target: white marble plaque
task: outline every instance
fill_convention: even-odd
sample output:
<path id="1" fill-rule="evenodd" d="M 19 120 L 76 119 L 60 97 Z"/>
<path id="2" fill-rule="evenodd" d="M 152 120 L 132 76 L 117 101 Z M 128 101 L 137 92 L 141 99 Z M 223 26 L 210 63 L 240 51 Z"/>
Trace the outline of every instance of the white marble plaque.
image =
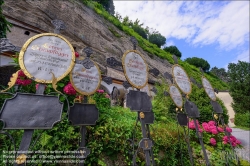
<path id="1" fill-rule="evenodd" d="M 180 89 L 184 94 L 188 94 L 191 93 L 191 84 L 187 74 L 186 74 L 185 70 L 178 65 L 174 65 L 172 68 L 172 74 L 174 78 L 174 80 Z"/>
<path id="2" fill-rule="evenodd" d="M 175 104 L 178 108 L 182 108 L 183 104 L 182 96 L 180 92 L 176 86 L 172 85 L 169 87 L 169 92 L 171 97 Z"/>
<path id="3" fill-rule="evenodd" d="M 83 95 L 90 95 L 96 92 L 96 91 L 99 87 L 101 82 L 101 75 L 98 67 L 96 64 L 92 67 L 90 69 L 86 69 L 82 64 L 75 64 L 75 65 L 71 73 L 70 74 L 70 79 L 71 83 L 77 92 L 78 92 Z"/>
<path id="4" fill-rule="evenodd" d="M 202 77 L 202 84 L 205 90 L 205 91 L 211 100 L 215 101 L 216 100 L 216 96 L 214 92 L 214 90 L 209 81 L 204 77 Z"/>
<path id="5" fill-rule="evenodd" d="M 147 65 L 144 60 L 140 54 L 140 53 L 135 50 L 131 50 L 133 51 L 128 51 L 124 53 L 122 60 L 123 67 L 125 75 L 129 83 L 133 86 L 139 89 L 143 88 L 147 83 L 148 81 L 148 69 Z"/>
<path id="6" fill-rule="evenodd" d="M 70 43 L 66 39 L 59 35 L 50 33 L 46 33 L 44 34 L 40 34 L 35 36 L 31 38 L 26 42 L 21 50 L 19 58 L 19 63 L 21 68 L 28 77 L 33 79 L 38 82 L 43 83 L 52 83 L 52 76 L 51 72 L 53 73 L 58 81 L 66 76 L 71 70 L 74 64 L 75 59 L 74 50 Z"/>

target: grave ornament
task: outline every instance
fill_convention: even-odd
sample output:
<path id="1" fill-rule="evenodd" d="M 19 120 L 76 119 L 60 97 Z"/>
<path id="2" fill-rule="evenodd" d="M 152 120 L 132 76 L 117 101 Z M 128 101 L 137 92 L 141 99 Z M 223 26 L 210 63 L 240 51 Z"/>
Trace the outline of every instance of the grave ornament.
<path id="1" fill-rule="evenodd" d="M 234 156 L 233 156 L 236 160 L 238 165 L 240 165 L 240 161 L 236 153 L 232 144 L 232 140 L 230 138 L 230 134 L 231 133 L 227 132 L 225 122 L 224 124 L 223 110 L 220 104 L 216 101 L 216 97 L 215 92 L 217 91 L 218 94 L 218 91 L 212 87 L 211 83 L 209 81 L 204 75 L 204 72 L 201 78 L 202 80 L 202 84 L 205 91 L 209 98 L 211 99 L 210 102 L 213 108 L 212 118 L 213 116 L 213 118 L 216 123 L 216 125 L 215 125 L 218 132 L 218 127 L 219 125 L 223 126 L 224 132 L 227 137 Z M 222 153 L 226 155 L 225 157 L 226 159 L 227 164 L 229 164 L 228 161 L 226 153 Z"/>
<path id="2" fill-rule="evenodd" d="M 101 74 L 99 68 L 95 62 L 94 62 L 89 58 L 90 54 L 92 51 L 89 47 L 85 48 L 85 52 L 87 55 L 88 56 L 84 59 L 83 60 L 77 59 L 73 69 L 70 74 L 70 80 L 72 85 L 77 92 L 83 95 L 91 95 L 96 92 L 96 91 L 99 87 L 101 82 Z"/>
<path id="3" fill-rule="evenodd" d="M 3 129 L 9 130 L 10 129 L 24 129 L 24 133 L 20 145 L 14 165 L 22 166 L 26 164 L 27 156 L 26 154 L 30 146 L 34 129 L 51 129 L 55 123 L 60 122 L 63 108 L 63 103 L 60 103 L 59 96 L 45 95 L 44 96 L 45 84 L 42 83 L 52 83 L 52 86 L 56 91 L 56 94 L 60 93 L 56 89 L 56 82 L 64 78 L 69 73 L 73 66 L 75 60 L 73 47 L 71 45 L 65 38 L 57 34 L 49 33 L 44 33 L 31 37 L 23 46 L 19 55 L 19 65 L 26 76 L 41 84 L 39 84 L 35 94 L 25 93 L 16 93 L 11 99 L 6 99 L 2 107 L 0 117 L 0 121 L 4 123 Z M 10 80 L 8 90 L 15 85 L 19 71 L 17 71 Z M 1 131 L 1 133 L 6 133 L 8 132 Z M 0 92 L 4 94 L 8 92 Z M 59 31 L 62 28 L 58 28 Z"/>
<path id="4" fill-rule="evenodd" d="M 154 120 L 154 114 L 152 111 L 152 104 L 150 98 L 146 92 L 139 91 L 148 84 L 148 66 L 142 55 L 136 50 L 136 46 L 137 42 L 135 38 L 131 36 L 131 41 L 133 45 L 134 50 L 129 50 L 124 53 L 122 59 L 123 70 L 128 83 L 124 83 L 124 86 L 128 88 L 128 84 L 137 89 L 138 90 L 130 90 L 126 97 L 126 103 L 127 107 L 134 111 L 138 111 L 138 117 L 136 123 L 140 120 L 143 139 L 139 143 L 139 147 L 143 149 L 145 156 L 146 166 L 155 165 L 153 153 L 152 149 L 153 145 L 153 141 L 150 137 L 149 124 L 152 124 Z M 136 161 L 137 151 L 133 154 L 133 165 L 136 165 Z M 152 70 L 150 71 L 155 75 L 159 75 L 158 70 Z M 134 143 L 134 139 L 132 142 Z"/>
<path id="5" fill-rule="evenodd" d="M 174 54 L 173 56 L 174 60 L 175 60 L 176 64 L 172 66 L 172 74 L 174 81 L 182 92 L 183 93 L 185 94 L 185 98 L 186 100 L 184 106 L 185 112 L 186 112 L 188 117 L 193 119 L 195 126 L 196 134 L 199 140 L 204 156 L 206 163 L 207 166 L 210 166 L 210 164 L 206 151 L 205 147 L 203 142 L 202 135 L 199 130 L 196 121 L 196 117 L 197 119 L 200 115 L 199 111 L 196 105 L 192 102 L 188 100 L 188 96 L 191 92 L 192 89 L 190 80 L 186 72 L 182 67 L 177 64 L 178 63 L 177 58 Z M 185 119 L 185 115 L 181 115 L 177 116 L 179 124 L 184 126 L 184 124 L 182 120 Z M 190 160 L 193 165 L 193 159 L 191 150 L 189 145 L 189 141 L 188 140 L 188 145 Z M 177 114 L 181 103 L 179 105 L 176 99 L 171 98 L 176 101 L 174 101 L 177 107 Z M 176 90 L 178 88 L 172 88 Z M 185 133 L 185 138 L 187 138 L 186 135 Z M 169 91 L 170 93 L 172 92 L 170 91 Z"/>
<path id="6" fill-rule="evenodd" d="M 19 60 L 20 66 L 24 73 L 27 77 L 32 79 L 37 82 L 42 83 L 52 83 L 53 77 L 51 73 L 53 73 L 57 81 L 61 80 L 72 70 L 74 63 L 75 59 L 74 50 L 71 44 L 63 37 L 57 34 L 49 33 L 44 33 L 42 34 L 36 35 L 32 37 L 26 42 L 22 48 L 19 56 Z"/>
<path id="7" fill-rule="evenodd" d="M 86 126 L 89 125 L 95 125 L 99 117 L 99 113 L 97 107 L 93 104 L 87 104 L 87 96 L 94 94 L 100 86 L 101 80 L 101 74 L 99 68 L 95 62 L 90 59 L 90 57 L 93 52 L 91 48 L 87 47 L 82 51 L 88 55 L 83 60 L 80 56 L 77 60 L 76 58 L 76 63 L 73 69 L 70 74 L 70 81 L 75 90 L 76 90 L 80 95 L 79 103 L 74 103 L 74 105 L 70 108 L 69 115 L 69 121 L 75 126 L 80 126 L 81 138 L 80 146 L 76 152 L 76 158 L 77 156 L 80 160 L 80 166 L 84 166 L 84 161 L 90 153 L 90 149 L 86 148 L 85 138 L 86 132 Z"/>

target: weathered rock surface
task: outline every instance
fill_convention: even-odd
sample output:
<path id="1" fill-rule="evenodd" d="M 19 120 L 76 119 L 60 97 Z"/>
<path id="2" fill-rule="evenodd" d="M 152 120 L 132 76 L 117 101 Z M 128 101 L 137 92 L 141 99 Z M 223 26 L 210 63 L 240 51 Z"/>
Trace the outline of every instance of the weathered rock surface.
<path id="1" fill-rule="evenodd" d="M 50 20 L 58 19 L 63 20 L 67 28 L 60 33 L 67 38 L 81 55 L 85 56 L 81 51 L 87 46 L 91 47 L 94 51 L 92 58 L 99 64 L 102 71 L 106 72 L 106 58 L 114 56 L 117 60 L 121 61 L 122 56 L 125 51 L 134 49 L 130 41 L 130 37 L 118 29 L 111 23 L 95 13 L 96 12 L 87 7 L 79 1 L 75 0 L 36 0 L 5 0 L 5 3 L 3 7 L 3 12 L 9 21 L 13 23 L 14 28 L 11 28 L 12 32 L 7 35 L 10 40 L 14 45 L 22 47 L 27 39 L 38 33 L 53 32 L 54 28 Z M 153 55 L 149 56 L 147 52 L 143 51 L 139 46 L 137 49 L 144 57 L 149 65 L 149 69 L 154 67 L 158 69 L 162 74 L 166 72 L 171 73 L 171 64 Z M 21 30 L 14 26 L 20 24 L 22 28 L 33 29 L 35 33 L 31 33 L 29 36 L 21 37 L 23 33 L 19 35 L 20 31 Z M 110 30 L 110 29 L 114 30 L 123 37 L 116 37 Z M 156 79 L 151 74 L 149 78 L 156 81 Z"/>

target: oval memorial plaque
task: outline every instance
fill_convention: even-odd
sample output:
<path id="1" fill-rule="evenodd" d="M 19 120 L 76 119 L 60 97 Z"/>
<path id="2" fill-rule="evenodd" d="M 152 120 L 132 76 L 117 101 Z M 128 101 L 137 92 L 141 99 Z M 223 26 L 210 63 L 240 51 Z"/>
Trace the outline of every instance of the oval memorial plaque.
<path id="1" fill-rule="evenodd" d="M 21 68 L 24 72 L 26 76 L 40 83 L 52 83 L 52 72 L 58 81 L 65 77 L 72 70 L 74 63 L 75 59 L 74 50 L 70 43 L 63 37 L 57 34 L 49 33 L 43 33 L 45 34 L 40 34 L 32 37 L 24 44 L 20 52 L 19 63 Z"/>
<path id="2" fill-rule="evenodd" d="M 93 62 L 94 66 L 88 69 L 86 68 L 81 64 L 80 63 L 76 63 L 71 73 L 70 74 L 70 80 L 72 85 L 76 91 L 83 95 L 90 95 L 96 92 L 96 91 L 99 87 L 101 82 L 101 74 L 99 69 L 97 65 L 91 60 L 89 60 Z"/>
<path id="3" fill-rule="evenodd" d="M 205 90 L 205 91 L 211 100 L 215 101 L 216 100 L 216 96 L 214 92 L 214 90 L 209 81 L 203 76 L 202 79 L 202 84 Z"/>
<path id="4" fill-rule="evenodd" d="M 171 85 L 169 88 L 169 92 L 171 97 L 175 104 L 178 108 L 182 108 L 183 104 L 183 101 L 182 96 L 180 92 L 176 86 L 175 85 Z"/>
<path id="5" fill-rule="evenodd" d="M 184 94 L 188 94 L 191 93 L 191 84 L 188 76 L 183 68 L 178 65 L 174 65 L 172 68 L 172 74 L 174 78 L 174 80 L 180 89 Z"/>
<path id="6" fill-rule="evenodd" d="M 125 76 L 128 81 L 130 84 L 138 89 L 140 89 L 147 85 L 148 79 L 148 67 L 145 61 L 142 56 L 138 51 L 134 50 L 130 50 L 125 52 L 122 59 L 122 63 L 124 71 Z"/>

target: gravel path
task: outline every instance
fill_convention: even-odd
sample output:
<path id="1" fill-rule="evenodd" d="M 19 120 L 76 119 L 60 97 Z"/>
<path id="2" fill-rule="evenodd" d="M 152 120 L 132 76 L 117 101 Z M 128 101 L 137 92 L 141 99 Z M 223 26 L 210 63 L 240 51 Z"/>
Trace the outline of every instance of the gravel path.
<path id="1" fill-rule="evenodd" d="M 236 149 L 238 156 L 244 159 L 249 161 L 250 163 L 250 131 L 248 131 L 236 128 L 232 128 L 232 135 L 234 136 L 242 142 L 242 144 L 243 148 L 241 149 Z"/>

